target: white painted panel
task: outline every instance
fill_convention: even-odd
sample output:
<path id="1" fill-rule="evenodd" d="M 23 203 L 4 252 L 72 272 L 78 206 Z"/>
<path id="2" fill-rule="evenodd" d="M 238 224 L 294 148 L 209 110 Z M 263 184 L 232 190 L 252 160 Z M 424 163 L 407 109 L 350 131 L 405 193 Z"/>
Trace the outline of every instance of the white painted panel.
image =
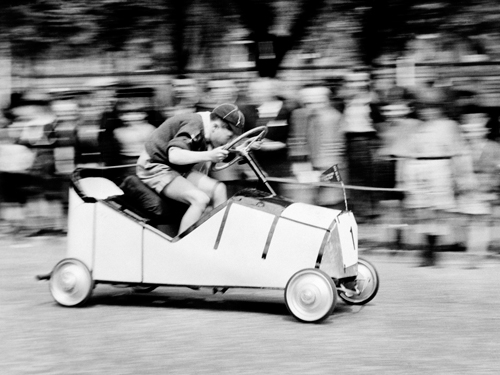
<path id="1" fill-rule="evenodd" d="M 151 283 L 191 285 L 263 286 L 271 286 L 267 280 L 273 278 L 272 274 L 275 270 L 269 269 L 268 262 L 262 258 L 268 234 L 274 219 L 274 215 L 237 204 L 232 204 L 230 209 L 222 237 L 217 250 L 214 247 L 225 210 L 219 212 L 185 238 L 175 243 L 169 244 L 159 235 L 145 230 L 145 268 L 144 281 Z"/>
<path id="2" fill-rule="evenodd" d="M 215 272 L 217 263 L 217 252 L 214 247 L 225 210 L 224 209 L 215 214 L 199 227 L 178 242 L 171 242 L 163 236 L 146 228 L 144 232 L 144 270 L 143 281 L 149 283 L 193 285 L 202 284 L 209 284 Z"/>
<path id="3" fill-rule="evenodd" d="M 69 194 L 68 230 L 68 237 L 66 257 L 80 259 L 91 271 L 93 267 L 93 261 L 94 227 L 95 203 L 85 203 L 77 194 L 74 189 L 70 189 Z"/>
<path id="4" fill-rule="evenodd" d="M 268 268 L 266 260 L 262 258 L 275 215 L 249 207 L 237 204 L 232 204 L 220 244 L 217 250 L 221 270 L 218 277 L 223 286 L 227 284 L 247 286 L 262 285 L 263 279 L 265 279 Z"/>
<path id="5" fill-rule="evenodd" d="M 357 225 L 351 212 L 345 214 L 341 215 L 337 218 L 340 241 L 344 266 L 347 267 L 351 266 L 357 263 L 358 259 L 357 234 Z"/>
<path id="6" fill-rule="evenodd" d="M 312 225 L 316 226 L 321 228 L 328 229 L 332 223 L 335 219 L 342 211 L 330 209 L 323 207 L 311 205 L 303 203 L 294 203 L 286 208 L 282 213 L 282 217 Z"/>
<path id="7" fill-rule="evenodd" d="M 143 227 L 139 223 L 108 206 L 99 202 L 96 205 L 96 226 L 95 233 L 96 239 L 93 277 L 97 280 L 132 282 L 138 282 L 142 281 L 142 237 Z"/>
<path id="8" fill-rule="evenodd" d="M 266 282 L 284 286 L 290 277 L 299 270 L 307 268 L 314 268 L 326 231 L 321 229 L 305 225 L 292 221 L 284 219 L 280 219 L 277 225 L 266 260 L 270 271 L 266 278 Z"/>
<path id="9" fill-rule="evenodd" d="M 326 230 L 309 226 L 285 219 L 278 220 L 266 259 L 261 258 L 274 219 L 274 215 L 234 203 L 230 209 L 223 234 L 218 249 L 214 247 L 225 210 L 219 212 L 183 239 L 172 243 L 158 233 L 145 229 L 144 236 L 144 282 L 151 283 L 183 285 L 216 285 L 284 288 L 291 275 L 301 269 L 314 267 Z"/>

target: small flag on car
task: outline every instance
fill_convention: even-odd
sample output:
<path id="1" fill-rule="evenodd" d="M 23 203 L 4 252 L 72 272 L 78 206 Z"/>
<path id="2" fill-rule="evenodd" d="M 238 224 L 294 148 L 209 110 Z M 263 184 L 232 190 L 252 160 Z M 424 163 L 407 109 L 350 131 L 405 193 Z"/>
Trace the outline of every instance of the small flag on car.
<path id="1" fill-rule="evenodd" d="M 344 200 L 346 211 L 348 211 L 347 197 L 346 194 L 345 187 L 337 164 L 336 164 L 329 168 L 320 175 L 320 181 L 325 182 L 339 182 L 341 185 L 343 190 Z"/>
<path id="2" fill-rule="evenodd" d="M 336 164 L 329 168 L 320 175 L 320 179 L 321 181 L 330 182 L 336 181 L 338 182 L 342 182 L 342 178 L 339 171 L 338 166 L 337 164 Z"/>

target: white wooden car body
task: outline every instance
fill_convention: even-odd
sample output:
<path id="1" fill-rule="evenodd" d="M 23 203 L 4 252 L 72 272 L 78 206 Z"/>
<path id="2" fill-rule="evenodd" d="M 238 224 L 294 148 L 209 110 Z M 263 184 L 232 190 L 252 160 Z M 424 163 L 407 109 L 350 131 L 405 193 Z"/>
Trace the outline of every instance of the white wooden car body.
<path id="1" fill-rule="evenodd" d="M 357 226 L 352 213 L 300 203 L 292 203 L 277 197 L 267 198 L 236 195 L 205 217 L 185 236 L 171 237 L 132 215 L 115 207 L 110 199 L 98 199 L 94 202 L 86 203 L 72 188 L 70 192 L 67 258 L 77 259 L 84 263 L 91 273 L 94 282 L 138 283 L 170 285 L 275 288 L 284 288 L 293 274 L 304 268 L 318 268 L 337 280 L 356 275 L 358 258 L 357 250 Z M 107 179 L 105 184 L 95 178 L 91 178 L 100 191 L 86 191 L 86 196 L 107 196 L 106 188 L 112 194 L 120 189 Z"/>
<path id="2" fill-rule="evenodd" d="M 364 304 L 373 299 L 378 290 L 378 274 L 369 262 L 358 259 L 358 229 L 353 213 L 301 203 L 296 203 L 276 195 L 248 150 L 254 140 L 265 135 L 266 129 L 262 127 L 245 133 L 233 142 L 237 142 L 250 134 L 261 133 L 241 149 L 230 149 L 246 159 L 258 177 L 268 187 L 268 193 L 252 189 L 243 190 L 204 216 L 185 232 L 172 237 L 139 208 L 130 206 L 127 202 L 137 191 L 129 188 L 125 193 L 110 179 L 99 174 L 74 172 L 69 197 L 68 245 L 66 257 L 57 264 L 51 273 L 40 278 L 50 279 L 50 289 L 55 301 L 64 306 L 77 306 L 85 303 L 97 283 L 116 284 L 147 288 L 162 286 L 211 287 L 221 291 L 230 288 L 269 288 L 285 290 L 285 302 L 290 312 L 299 320 L 307 322 L 318 322 L 328 317 L 335 307 L 337 294 L 348 304 Z M 146 187 L 146 195 L 153 194 L 153 210 L 163 205 L 163 201 Z M 143 183 L 134 176 L 142 190 Z"/>

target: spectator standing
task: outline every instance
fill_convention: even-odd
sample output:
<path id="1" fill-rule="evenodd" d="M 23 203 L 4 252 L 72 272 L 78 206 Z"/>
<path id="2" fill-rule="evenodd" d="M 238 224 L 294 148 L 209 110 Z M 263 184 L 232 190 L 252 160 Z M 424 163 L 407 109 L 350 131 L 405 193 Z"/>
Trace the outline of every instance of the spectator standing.
<path id="1" fill-rule="evenodd" d="M 480 201 L 488 203 L 488 205 L 495 204 L 498 200 L 498 194 L 500 191 L 500 144 L 488 138 L 490 130 L 487 128 L 488 118 L 487 114 L 479 107 L 475 105 L 471 105 L 462 109 L 462 113 L 460 117 L 460 129 L 465 141 L 465 147 L 471 158 L 475 177 L 477 180 L 477 189 L 475 189 L 475 193 Z"/>
<path id="2" fill-rule="evenodd" d="M 414 98 L 408 90 L 404 88 L 396 86 L 392 86 L 387 92 L 380 104 L 380 113 L 383 120 L 374 124 L 377 132 L 377 138 L 378 142 L 375 150 L 374 165 L 374 178 L 375 186 L 386 188 L 394 188 L 396 185 L 396 168 L 397 158 L 406 152 L 407 134 L 411 133 L 418 125 L 418 121 L 415 117 L 414 108 Z"/>
<path id="3" fill-rule="evenodd" d="M 423 254 L 422 267 L 435 264 L 435 254 L 438 238 L 450 232 L 445 221 L 449 221 L 457 207 L 457 203 L 455 198 L 458 193 L 472 190 L 474 185 L 471 162 L 465 152 L 457 123 L 447 117 L 445 111 L 448 102 L 443 90 L 435 87 L 430 87 L 417 92 L 416 110 L 419 122 L 410 133 L 406 134 L 407 140 L 405 147 L 404 158 L 398 164 L 398 187 L 403 188 L 406 192 L 404 203 L 412 221 L 419 233 L 426 236 L 427 242 L 427 247 Z"/>
<path id="4" fill-rule="evenodd" d="M 375 124 L 377 131 L 377 145 L 374 158 L 374 182 L 376 187 L 390 189 L 388 190 L 375 192 L 376 196 L 377 212 L 381 215 L 377 220 L 389 236 L 388 241 L 393 243 L 396 249 L 406 245 L 404 231 L 408 227 L 404 221 L 403 199 L 405 194 L 394 188 L 398 188 L 397 177 L 398 163 L 404 162 L 403 158 L 407 153 L 408 134 L 412 134 L 418 127 L 419 121 L 415 118 L 414 107 L 414 99 L 407 89 L 395 85 L 383 91 L 383 96 L 380 105 L 381 114 L 383 121 Z"/>
<path id="5" fill-rule="evenodd" d="M 342 121 L 341 125 L 345 136 L 348 176 L 348 184 L 371 187 L 375 186 L 374 175 L 374 154 L 378 143 L 376 130 L 374 123 L 381 121 L 377 105 L 377 95 L 370 89 L 370 79 L 368 74 L 363 72 L 358 72 L 347 75 L 341 94 L 343 98 Z M 349 194 L 351 206 L 359 219 L 372 218 L 375 214 L 375 201 L 371 192 L 351 190 Z"/>
<path id="6" fill-rule="evenodd" d="M 156 128 L 158 124 L 156 116 L 150 117 L 151 109 L 148 103 L 153 94 L 152 89 L 139 87 L 129 87 L 117 90 L 117 101 L 112 111 L 104 114 L 101 125 L 101 131 L 99 134 L 99 145 L 103 161 L 106 166 L 111 166 L 130 165 L 135 164 L 143 150 L 145 143 L 149 136 Z M 130 171 L 125 170 L 121 170 L 120 175 L 130 174 Z M 152 119 L 153 124 L 147 120 Z"/>
<path id="7" fill-rule="evenodd" d="M 345 143 L 343 135 L 340 129 L 340 121 L 342 116 L 340 112 L 331 105 L 331 91 L 325 86 L 319 84 L 304 87 L 299 94 L 305 111 L 306 139 L 309 160 L 314 174 L 315 181 L 319 181 L 319 175 L 333 165 L 337 165 L 341 174 L 344 175 L 345 170 L 344 147 Z M 340 189 L 322 188 L 317 188 L 313 203 L 320 205 L 336 206 L 341 202 L 343 207 L 344 201 L 343 193 Z"/>
<path id="8" fill-rule="evenodd" d="M 298 107 L 298 104 L 290 98 L 280 94 L 280 83 L 276 79 L 260 78 L 250 83 L 249 88 L 249 103 L 257 108 L 258 117 L 254 124 L 249 123 L 245 128 L 245 131 L 250 130 L 252 126 L 258 127 L 264 125 L 268 127 L 268 133 L 259 151 L 253 151 L 258 162 L 269 176 L 276 177 L 290 177 L 292 174 L 291 161 L 289 157 L 288 142 L 288 138 L 290 130 L 290 119 L 292 111 Z"/>
<path id="9" fill-rule="evenodd" d="M 15 203 L 21 204 L 24 209 L 22 227 L 23 225 L 30 235 L 42 231 L 62 230 L 62 222 L 63 210 L 61 199 L 61 182 L 56 173 L 54 151 L 57 141 L 55 130 L 57 123 L 56 117 L 51 109 L 49 96 L 40 92 L 31 91 L 18 96 L 14 96 L 9 111 L 12 122 L 7 129 L 9 147 L 3 150 L 8 152 L 2 156 L 2 184 L 8 200 Z"/>
<path id="10" fill-rule="evenodd" d="M 334 164 L 338 164 L 340 170 L 344 170 L 344 139 L 343 134 L 340 130 L 341 113 L 332 106 L 330 102 L 330 97 L 331 93 L 329 89 L 323 86 L 310 86 L 302 89 L 300 94 L 304 106 L 308 111 L 306 136 L 309 152 L 309 157 L 313 170 L 322 172 L 329 168 Z"/>
<path id="11" fill-rule="evenodd" d="M 57 126 L 55 129 L 57 140 L 57 147 L 54 149 L 55 155 L 56 170 L 59 175 L 66 175 L 66 180 L 69 184 L 69 176 L 75 168 L 75 154 L 76 138 L 79 116 L 79 109 L 78 98 L 82 95 L 87 95 L 88 91 L 83 91 L 67 89 L 58 89 L 51 92 L 52 99 L 51 104 L 52 110 L 57 118 Z"/>
<path id="12" fill-rule="evenodd" d="M 464 193 L 459 196 L 458 212 L 469 220 L 461 220 L 461 226 L 457 226 L 457 236 L 464 249 L 470 245 L 467 250 L 473 251 L 483 247 L 485 251 L 488 245 L 494 245 L 494 235 L 496 230 L 493 226 L 493 231 L 489 228 L 491 215 L 495 215 L 499 204 L 500 180 L 500 143 L 489 139 L 490 130 L 487 125 L 489 118 L 484 109 L 474 104 L 470 104 L 462 108 L 460 119 L 460 128 L 465 141 L 465 150 L 470 156 L 477 184 L 475 189 Z M 479 230 L 479 238 L 472 231 Z M 468 234 L 470 238 L 463 238 Z M 474 245 L 480 243 L 484 245 Z"/>
<path id="13" fill-rule="evenodd" d="M 75 164 L 78 166 L 98 166 L 102 164 L 99 143 L 99 136 L 103 114 L 111 112 L 116 102 L 116 89 L 118 82 L 113 79 L 104 77 L 99 77 L 86 82 L 84 92 L 78 96 L 78 117 L 75 138 Z"/>

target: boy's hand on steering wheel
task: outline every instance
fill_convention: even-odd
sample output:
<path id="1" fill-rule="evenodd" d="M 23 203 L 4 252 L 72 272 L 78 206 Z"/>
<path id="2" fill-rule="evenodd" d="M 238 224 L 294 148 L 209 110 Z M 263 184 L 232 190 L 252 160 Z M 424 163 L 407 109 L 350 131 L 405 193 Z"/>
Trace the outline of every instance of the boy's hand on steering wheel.
<path id="1" fill-rule="evenodd" d="M 263 142 L 263 140 L 260 140 L 256 141 L 251 145 L 250 150 L 260 150 L 262 146 Z"/>
<path id="2" fill-rule="evenodd" d="M 221 146 L 216 148 L 209 151 L 208 152 L 209 160 L 214 163 L 218 163 L 226 159 L 229 154 L 229 151 L 225 149 Z"/>
<path id="3" fill-rule="evenodd" d="M 262 146 L 263 142 L 263 140 L 259 140 L 255 141 L 254 138 L 249 138 L 251 139 L 247 139 L 240 144 L 234 147 L 234 149 L 239 150 L 243 150 L 250 145 L 249 150 L 260 150 Z"/>
<path id="4" fill-rule="evenodd" d="M 259 145 L 255 146 L 260 148 L 260 142 L 267 133 L 267 127 L 262 126 L 250 130 L 238 136 L 225 145 L 223 148 L 229 152 L 235 153 L 236 156 L 229 161 L 228 162 L 216 163 L 212 165 L 211 170 L 215 172 L 225 169 L 238 162 L 244 158 L 248 157 L 248 151 L 253 149 L 255 143 L 259 142 Z M 253 136 L 252 138 L 246 139 L 246 138 Z M 257 134 L 257 136 L 253 135 Z"/>

